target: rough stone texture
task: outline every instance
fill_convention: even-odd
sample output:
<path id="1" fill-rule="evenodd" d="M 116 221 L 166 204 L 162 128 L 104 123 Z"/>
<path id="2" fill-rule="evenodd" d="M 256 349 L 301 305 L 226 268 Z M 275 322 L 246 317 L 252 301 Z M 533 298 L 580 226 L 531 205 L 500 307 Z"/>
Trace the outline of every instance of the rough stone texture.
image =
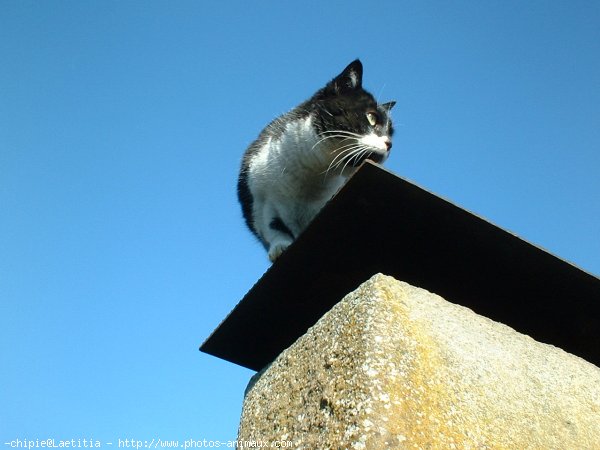
<path id="1" fill-rule="evenodd" d="M 383 275 L 376 275 L 339 303 L 270 365 L 252 379 L 245 397 L 238 438 L 242 440 L 271 441 L 291 440 L 297 449 L 387 449 L 392 448 L 435 449 L 600 449 L 600 368 L 552 346 L 542 344 L 505 326 L 475 314 L 471 310 L 450 303 L 438 296 Z"/>

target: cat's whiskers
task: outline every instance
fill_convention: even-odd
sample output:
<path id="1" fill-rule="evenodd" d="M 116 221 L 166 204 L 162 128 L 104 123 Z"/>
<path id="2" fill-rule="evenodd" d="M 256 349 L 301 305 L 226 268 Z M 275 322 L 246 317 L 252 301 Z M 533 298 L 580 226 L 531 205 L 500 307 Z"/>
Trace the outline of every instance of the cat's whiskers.
<path id="1" fill-rule="evenodd" d="M 340 163 L 348 156 L 349 156 L 358 149 L 361 145 L 356 142 L 344 145 L 337 148 L 332 152 L 337 154 L 332 161 L 329 166 L 326 172 L 328 172 L 332 167 L 336 167 L 336 161 L 341 157 Z"/>
<path id="2" fill-rule="evenodd" d="M 329 139 L 342 139 L 341 143 L 347 140 L 353 140 L 351 139 L 357 140 L 362 137 L 360 134 L 344 130 L 326 130 L 318 133 L 318 137 L 322 137 L 312 146 L 311 151 L 317 146 L 323 142 Z"/>
<path id="3" fill-rule="evenodd" d="M 326 177 L 328 175 L 329 171 L 336 168 L 343 162 L 346 157 L 352 154 L 357 148 L 357 144 L 353 143 L 337 149 L 333 152 L 338 152 L 338 153 L 331 162 L 327 168 L 324 172 Z M 341 159 L 337 161 L 340 157 Z"/>
<path id="4" fill-rule="evenodd" d="M 362 135 L 360 134 L 344 130 L 326 130 L 319 133 L 319 136 L 322 136 L 313 146 L 311 150 L 328 139 L 341 139 L 340 143 L 345 145 L 337 145 L 333 152 L 337 154 L 324 172 L 326 177 L 332 168 L 338 168 L 347 158 L 351 160 L 353 155 L 359 150 L 361 146 L 358 142 Z M 347 141 L 351 141 L 350 143 L 344 144 Z"/>
<path id="5" fill-rule="evenodd" d="M 343 130 L 329 130 L 320 133 L 320 136 L 324 136 L 314 144 L 311 150 L 315 148 L 318 145 L 329 139 L 334 139 L 332 138 L 340 139 L 340 142 L 332 152 L 337 154 L 324 172 L 326 178 L 331 169 L 338 167 L 349 156 L 351 160 L 352 155 L 357 151 L 360 146 L 358 143 L 358 139 L 363 136 L 359 134 Z M 343 144 L 347 141 L 350 141 L 350 143 Z M 335 164 L 337 160 L 339 164 Z"/>
<path id="6" fill-rule="evenodd" d="M 348 137 L 352 137 L 359 138 L 363 136 L 360 134 L 344 130 L 326 130 L 319 133 L 317 134 L 322 135 L 328 135 L 326 134 L 334 135 L 332 134 L 338 135 L 342 135 Z"/>
<path id="7" fill-rule="evenodd" d="M 360 134 L 346 130 L 339 129 L 335 129 L 333 130 L 325 130 L 320 132 L 319 134 L 334 133 L 343 133 L 356 136 L 360 136 Z"/>
<path id="8" fill-rule="evenodd" d="M 337 147 L 339 148 L 334 149 L 332 153 L 337 153 L 337 157 L 352 150 L 357 148 L 362 145 L 357 142 L 352 142 L 354 143 L 347 144 L 343 146 Z"/>
<path id="9" fill-rule="evenodd" d="M 345 170 L 348 165 L 353 161 L 358 162 L 364 155 L 373 151 L 371 147 L 361 144 L 356 143 L 356 144 L 347 145 L 341 148 L 337 149 L 339 152 L 330 164 L 327 169 L 325 173 L 327 174 L 330 170 L 334 170 L 339 168 L 343 164 L 344 164 L 340 172 L 341 174 Z"/>
<path id="10" fill-rule="evenodd" d="M 338 167 L 346 158 L 346 157 L 351 156 L 356 150 L 356 148 L 353 144 L 353 146 L 345 150 L 338 153 L 329 165 L 326 171 L 325 170 L 326 175 L 332 168 L 334 169 Z"/>
<path id="11" fill-rule="evenodd" d="M 338 138 L 343 140 L 340 142 L 343 142 L 347 140 L 356 139 L 355 137 L 349 137 L 342 135 L 333 135 L 331 136 L 327 136 L 322 138 L 318 141 L 312 146 L 311 150 L 314 150 L 315 147 L 323 142 L 328 139 Z"/>
<path id="12" fill-rule="evenodd" d="M 354 160 L 358 162 L 361 156 L 370 151 L 370 148 L 366 146 L 362 145 L 361 145 L 356 148 L 354 152 L 353 152 L 345 158 L 343 159 L 346 159 L 346 163 L 344 165 L 341 170 L 342 173 L 348 165 L 349 164 Z"/>

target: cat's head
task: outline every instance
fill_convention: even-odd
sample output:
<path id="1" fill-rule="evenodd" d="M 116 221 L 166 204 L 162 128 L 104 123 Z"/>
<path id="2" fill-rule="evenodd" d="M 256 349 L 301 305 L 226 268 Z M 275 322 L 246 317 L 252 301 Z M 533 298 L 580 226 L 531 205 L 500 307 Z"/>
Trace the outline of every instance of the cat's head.
<path id="1" fill-rule="evenodd" d="M 394 105 L 395 101 L 379 104 L 371 94 L 362 88 L 362 76 L 363 70 L 362 63 L 357 59 L 351 63 L 337 76 L 315 94 L 310 101 L 316 114 L 315 128 L 321 140 L 319 142 L 330 152 L 331 158 L 330 169 L 343 169 L 348 166 L 356 167 L 367 159 L 380 163 L 387 159 L 392 145 L 393 126 L 390 117 L 390 111 Z"/>

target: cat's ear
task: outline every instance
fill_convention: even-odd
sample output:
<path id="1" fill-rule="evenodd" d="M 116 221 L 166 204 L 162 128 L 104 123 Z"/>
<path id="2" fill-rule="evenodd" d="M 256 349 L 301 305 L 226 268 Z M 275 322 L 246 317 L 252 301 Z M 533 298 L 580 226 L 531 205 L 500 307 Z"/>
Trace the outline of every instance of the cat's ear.
<path id="1" fill-rule="evenodd" d="M 389 111 L 393 108 L 396 103 L 396 101 L 391 101 L 380 105 L 381 107 L 387 111 Z"/>
<path id="2" fill-rule="evenodd" d="M 362 88 L 362 81 L 363 67 L 361 62 L 357 59 L 351 63 L 336 77 L 329 83 L 327 87 L 334 92 L 338 94 Z"/>

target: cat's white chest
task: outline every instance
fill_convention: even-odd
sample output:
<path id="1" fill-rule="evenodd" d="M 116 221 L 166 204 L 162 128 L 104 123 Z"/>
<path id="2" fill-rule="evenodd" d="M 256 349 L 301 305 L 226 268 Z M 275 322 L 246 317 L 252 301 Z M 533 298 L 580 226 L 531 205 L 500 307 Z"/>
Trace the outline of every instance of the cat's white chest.
<path id="1" fill-rule="evenodd" d="M 267 190 L 274 195 L 302 198 L 306 200 L 316 199 L 335 176 L 327 176 L 326 172 L 329 156 L 326 149 L 319 145 L 319 138 L 312 126 L 312 116 L 288 123 L 280 136 L 276 138 L 270 138 L 253 157 L 250 163 L 250 169 L 252 182 L 251 189 L 259 194 L 267 194 Z"/>
<path id="2" fill-rule="evenodd" d="M 326 173 L 331 157 L 324 146 L 319 145 L 319 138 L 312 125 L 312 116 L 288 123 L 280 136 L 267 140 L 251 159 L 249 166 L 249 186 L 253 194 L 255 211 L 259 217 L 261 213 L 274 215 L 286 219 L 286 224 L 296 232 L 300 232 L 331 197 L 343 184 L 345 177 L 332 173 Z"/>

